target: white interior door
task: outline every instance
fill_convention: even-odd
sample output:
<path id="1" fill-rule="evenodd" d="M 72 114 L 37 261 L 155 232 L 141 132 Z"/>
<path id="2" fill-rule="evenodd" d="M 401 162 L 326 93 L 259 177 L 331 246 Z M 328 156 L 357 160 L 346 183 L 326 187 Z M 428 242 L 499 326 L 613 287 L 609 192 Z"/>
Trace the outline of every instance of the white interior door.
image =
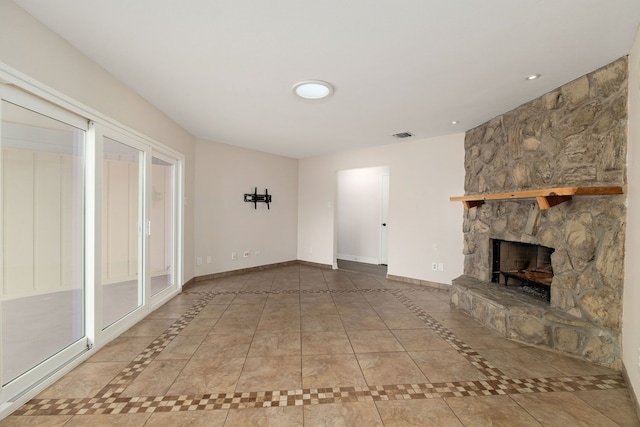
<path id="1" fill-rule="evenodd" d="M 381 217 L 380 240 L 380 264 L 384 265 L 388 265 L 388 229 L 389 225 L 388 221 L 389 205 L 389 175 L 382 175 L 381 184 L 382 188 L 381 193 L 382 194 L 381 199 L 382 204 L 381 209 Z"/>

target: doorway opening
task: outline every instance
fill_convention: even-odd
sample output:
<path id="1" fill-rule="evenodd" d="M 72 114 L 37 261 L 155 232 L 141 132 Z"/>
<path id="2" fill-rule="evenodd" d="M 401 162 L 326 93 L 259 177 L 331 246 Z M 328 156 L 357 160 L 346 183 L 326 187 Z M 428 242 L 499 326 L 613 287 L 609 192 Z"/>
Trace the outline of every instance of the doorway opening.
<path id="1" fill-rule="evenodd" d="M 387 264 L 387 252 L 388 232 L 390 227 L 388 215 L 389 205 L 389 166 L 384 166 L 344 170 L 337 172 L 336 211 L 336 264 L 338 268 L 386 276 Z"/>

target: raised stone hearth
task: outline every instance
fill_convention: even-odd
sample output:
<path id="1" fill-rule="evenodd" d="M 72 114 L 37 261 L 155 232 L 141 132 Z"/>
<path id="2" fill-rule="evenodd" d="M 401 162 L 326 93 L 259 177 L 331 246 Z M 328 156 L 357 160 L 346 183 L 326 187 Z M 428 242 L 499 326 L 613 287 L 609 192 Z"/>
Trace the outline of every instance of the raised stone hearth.
<path id="1" fill-rule="evenodd" d="M 542 211 L 534 199 L 487 200 L 484 204 L 464 210 L 464 275 L 453 282 L 452 303 L 488 326 L 508 337 L 561 350 L 617 369 L 621 368 L 621 325 L 624 266 L 624 241 L 626 218 L 626 195 L 575 196 L 566 202 Z M 465 195 L 476 195 L 567 187 L 624 186 L 626 182 L 627 58 L 620 59 L 467 132 L 465 139 Z M 552 248 L 551 262 L 553 271 L 550 304 L 545 303 L 492 282 L 492 239 L 528 243 Z"/>
<path id="2" fill-rule="evenodd" d="M 462 276 L 453 280 L 451 303 L 486 326 L 509 338 L 532 344 L 545 346 L 581 357 L 590 361 L 608 366 L 614 366 L 617 355 L 616 347 L 617 339 L 610 332 L 594 323 L 566 313 L 562 310 L 551 307 L 544 301 L 529 297 L 513 288 L 495 283 L 487 283 L 469 276 Z"/>

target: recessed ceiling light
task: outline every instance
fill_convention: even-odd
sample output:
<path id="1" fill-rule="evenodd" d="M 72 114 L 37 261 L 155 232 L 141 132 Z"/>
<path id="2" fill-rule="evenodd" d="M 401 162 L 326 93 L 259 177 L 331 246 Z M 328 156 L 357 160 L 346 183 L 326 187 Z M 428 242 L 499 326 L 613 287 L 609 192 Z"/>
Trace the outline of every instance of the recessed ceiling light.
<path id="1" fill-rule="evenodd" d="M 526 77 L 526 80 L 533 80 L 537 79 L 542 75 L 540 74 L 533 74 Z"/>
<path id="2" fill-rule="evenodd" d="M 330 96 L 334 92 L 333 86 L 329 83 L 324 81 L 316 80 L 305 80 L 307 81 L 302 81 L 295 84 L 292 89 L 295 94 L 300 97 L 313 100 L 320 99 Z"/>
<path id="3" fill-rule="evenodd" d="M 460 122 L 455 120 L 450 122 L 452 123 L 450 124 L 455 125 L 456 125 Z"/>

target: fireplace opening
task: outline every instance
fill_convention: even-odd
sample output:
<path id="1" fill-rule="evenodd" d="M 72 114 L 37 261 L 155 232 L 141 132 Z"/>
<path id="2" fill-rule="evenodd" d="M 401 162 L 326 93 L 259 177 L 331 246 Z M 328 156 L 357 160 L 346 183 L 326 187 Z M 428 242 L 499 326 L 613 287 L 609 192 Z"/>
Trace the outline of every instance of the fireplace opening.
<path id="1" fill-rule="evenodd" d="M 553 275 L 551 256 L 555 249 L 533 244 L 492 239 L 493 252 L 492 269 L 492 282 L 508 286 L 516 286 L 518 290 L 533 297 L 550 302 L 551 286 Z"/>

